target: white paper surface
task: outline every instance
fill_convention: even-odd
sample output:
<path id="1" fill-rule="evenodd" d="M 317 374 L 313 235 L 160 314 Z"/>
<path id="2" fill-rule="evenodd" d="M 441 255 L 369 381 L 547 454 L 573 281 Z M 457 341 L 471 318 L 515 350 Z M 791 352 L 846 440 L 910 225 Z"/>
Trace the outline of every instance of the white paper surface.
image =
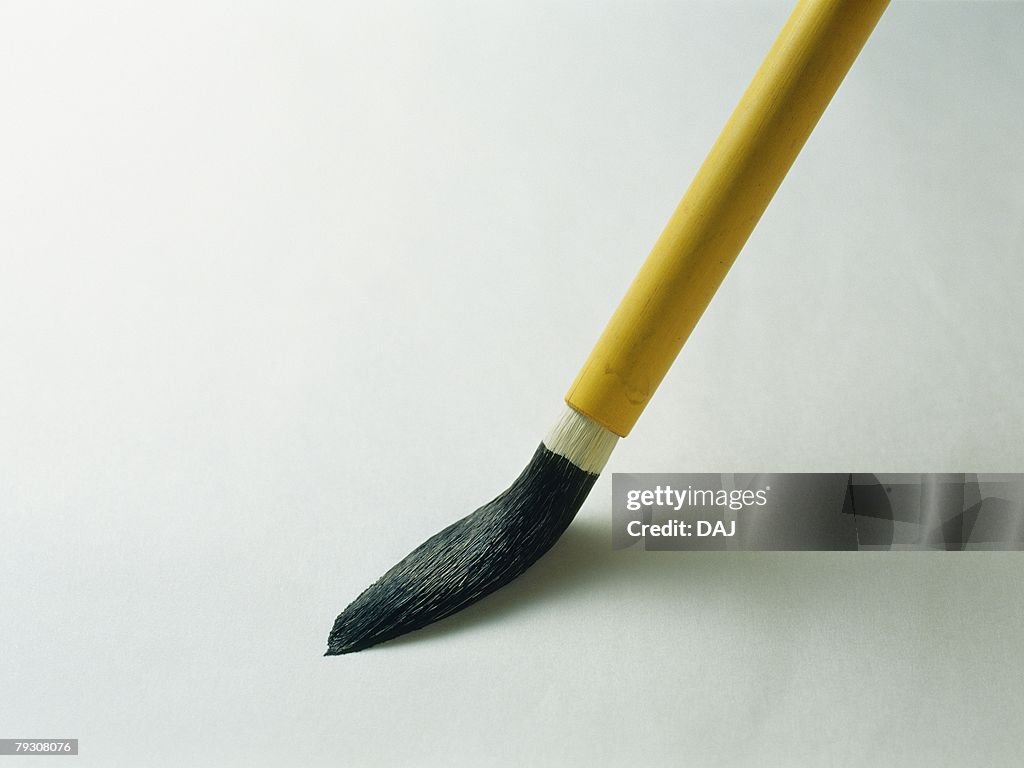
<path id="1" fill-rule="evenodd" d="M 610 478 L 603 478 L 562 543 L 518 583 L 442 625 L 360 655 L 321 659 L 332 619 L 354 596 L 420 541 L 497 494 L 518 474 L 560 409 L 560 398 L 786 17 L 788 3 L 105 3 L 6 2 L 0 12 L 0 485 L 0 737 L 80 738 L 79 766 L 707 765 L 711 766 L 1018 765 L 1024 705 L 1024 563 L 1019 554 L 757 554 L 611 553 Z M 1024 183 L 1024 4 L 894 2 L 638 427 L 614 455 L 607 471 L 1023 471 Z"/>

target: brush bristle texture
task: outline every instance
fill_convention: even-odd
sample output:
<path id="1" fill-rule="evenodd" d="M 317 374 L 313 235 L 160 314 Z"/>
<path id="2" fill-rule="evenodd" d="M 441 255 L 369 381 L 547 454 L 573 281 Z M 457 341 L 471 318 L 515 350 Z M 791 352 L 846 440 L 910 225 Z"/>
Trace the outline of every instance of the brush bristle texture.
<path id="1" fill-rule="evenodd" d="M 543 442 L 551 451 L 567 458 L 575 465 L 593 474 L 601 473 L 618 441 L 619 437 L 593 420 L 570 407 L 565 407 L 560 417 Z"/>
<path id="2" fill-rule="evenodd" d="M 598 472 L 589 472 L 541 444 L 529 464 L 508 490 L 489 503 L 424 542 L 364 592 L 338 616 L 329 637 L 327 656 L 358 651 L 423 627 L 459 611 L 512 581 L 549 550 L 569 525 L 598 477 Z"/>

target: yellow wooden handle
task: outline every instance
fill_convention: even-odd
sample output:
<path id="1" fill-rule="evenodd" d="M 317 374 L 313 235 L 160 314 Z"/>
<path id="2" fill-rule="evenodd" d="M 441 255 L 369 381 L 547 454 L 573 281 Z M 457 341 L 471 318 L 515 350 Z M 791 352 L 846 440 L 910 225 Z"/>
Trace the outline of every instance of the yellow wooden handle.
<path id="1" fill-rule="evenodd" d="M 566 403 L 622 437 L 628 434 L 684 344 L 772 197 L 886 7 L 889 0 L 800 0 L 566 396 Z"/>

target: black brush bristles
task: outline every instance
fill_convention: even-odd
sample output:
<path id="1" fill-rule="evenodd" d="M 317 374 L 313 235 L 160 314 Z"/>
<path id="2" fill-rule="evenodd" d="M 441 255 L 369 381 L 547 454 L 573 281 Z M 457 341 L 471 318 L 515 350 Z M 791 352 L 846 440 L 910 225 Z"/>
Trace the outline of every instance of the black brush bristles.
<path id="1" fill-rule="evenodd" d="M 583 470 L 541 443 L 531 461 L 509 489 L 487 504 L 425 541 L 359 596 L 337 618 L 329 635 L 327 655 L 339 655 L 358 651 L 421 628 L 453 614 L 509 583 L 520 575 L 550 549 L 572 521 L 599 476 Z"/>

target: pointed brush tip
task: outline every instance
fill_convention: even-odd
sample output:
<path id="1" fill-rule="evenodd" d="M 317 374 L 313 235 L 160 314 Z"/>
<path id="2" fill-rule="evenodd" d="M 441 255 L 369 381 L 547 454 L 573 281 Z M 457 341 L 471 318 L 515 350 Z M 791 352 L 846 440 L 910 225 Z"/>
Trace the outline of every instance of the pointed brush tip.
<path id="1" fill-rule="evenodd" d="M 335 645 L 329 645 L 324 655 L 325 657 L 330 656 L 337 656 L 352 653 L 360 650 L 359 648 L 348 646 L 350 647 Z"/>
<path id="2" fill-rule="evenodd" d="M 327 650 L 324 655 L 331 656 L 344 655 L 360 651 L 373 644 L 362 641 L 358 638 L 347 637 L 342 633 L 333 630 L 329 635 L 328 640 Z"/>
<path id="3" fill-rule="evenodd" d="M 555 430 L 551 443 L 572 455 L 580 454 L 583 458 L 571 459 L 542 443 L 525 469 L 507 490 L 487 504 L 427 539 L 363 592 L 337 617 L 328 638 L 328 655 L 341 655 L 359 651 L 395 639 L 456 613 L 510 582 L 550 549 L 574 517 L 595 481 L 617 438 L 609 432 L 599 439 L 600 457 L 591 444 L 594 430 L 607 431 L 573 416 L 562 431 Z"/>

